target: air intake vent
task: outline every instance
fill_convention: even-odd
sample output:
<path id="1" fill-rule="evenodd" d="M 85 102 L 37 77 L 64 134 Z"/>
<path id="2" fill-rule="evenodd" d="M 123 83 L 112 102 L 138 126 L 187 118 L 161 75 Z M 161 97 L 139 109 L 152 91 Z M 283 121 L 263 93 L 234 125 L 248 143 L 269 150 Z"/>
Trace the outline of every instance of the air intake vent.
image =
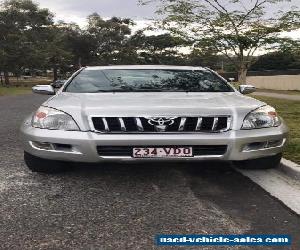
<path id="1" fill-rule="evenodd" d="M 107 156 L 114 157 L 131 157 L 134 146 L 98 146 L 97 149 L 99 156 L 103 156 L 109 157 Z M 194 156 L 219 155 L 223 155 L 225 154 L 227 150 L 227 146 L 225 145 L 195 145 L 193 146 L 181 146 L 184 147 L 192 147 Z M 152 146 L 136 146 L 139 147 L 154 147 Z M 171 147 L 169 146 L 158 146 L 161 147 Z"/>
<path id="2" fill-rule="evenodd" d="M 202 132 L 211 133 L 224 132 L 230 129 L 231 123 L 231 116 L 208 116 L 206 117 L 91 117 L 93 127 L 92 130 L 97 132 L 108 133 L 189 133 Z"/>

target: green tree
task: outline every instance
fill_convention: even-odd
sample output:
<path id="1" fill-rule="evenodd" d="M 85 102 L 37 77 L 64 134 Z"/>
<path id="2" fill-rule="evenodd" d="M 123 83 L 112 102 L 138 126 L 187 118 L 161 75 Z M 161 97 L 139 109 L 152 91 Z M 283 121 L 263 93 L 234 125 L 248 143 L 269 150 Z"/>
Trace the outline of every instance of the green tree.
<path id="1" fill-rule="evenodd" d="M 160 1 L 161 5 L 157 12 L 163 16 L 160 26 L 174 34 L 194 41 L 195 46 L 205 49 L 212 48 L 220 54 L 222 54 L 230 60 L 239 74 L 239 83 L 245 83 L 247 71 L 257 58 L 255 56 L 257 51 L 266 51 L 277 48 L 280 44 L 289 42 L 289 39 L 280 38 L 280 34 L 285 31 L 297 30 L 300 26 L 299 12 L 295 7 L 285 12 L 279 11 L 275 13 L 270 13 L 270 10 L 276 8 L 276 4 L 280 2 L 289 2 L 289 0 L 255 0 L 251 1 L 241 0 L 141 0 L 143 4 L 153 1 Z"/>
<path id="2" fill-rule="evenodd" d="M 54 81 L 58 79 L 58 70 L 62 68 L 69 67 L 72 62 L 73 56 L 72 51 L 67 42 L 67 34 L 63 28 L 59 25 L 54 25 L 48 28 L 47 39 L 43 41 L 41 53 L 44 59 L 44 68 L 52 68 L 53 72 L 53 79 Z"/>
<path id="3" fill-rule="evenodd" d="M 222 62 L 224 62 L 223 58 L 217 54 L 214 50 L 204 50 L 200 48 L 194 48 L 191 52 L 188 57 L 188 63 L 192 65 L 199 66 L 209 67 L 215 70 L 222 69 L 223 69 L 223 65 Z"/>
<path id="4" fill-rule="evenodd" d="M 175 37 L 170 34 L 166 34 L 154 35 L 148 36 L 144 34 L 143 30 L 139 31 L 131 37 L 131 44 L 135 47 L 138 52 L 138 55 L 140 63 L 153 64 L 184 64 L 186 60 L 185 59 L 185 55 L 179 52 L 179 50 L 190 44 L 185 40 L 179 37 Z"/>
<path id="5" fill-rule="evenodd" d="M 255 71 L 266 70 L 281 70 L 294 69 L 299 68 L 300 64 L 298 62 L 297 58 L 294 54 L 289 51 L 277 51 L 275 52 L 269 53 L 262 56 L 252 65 L 250 69 Z"/>
<path id="6" fill-rule="evenodd" d="M 88 33 L 86 29 L 81 29 L 77 24 L 73 23 L 66 23 L 61 21 L 56 25 L 64 35 L 64 46 L 72 55 L 72 64 L 76 66 L 76 68 L 80 68 L 84 65 L 86 65 L 93 61 L 93 52 L 97 50 L 97 45 L 94 40 L 92 35 Z"/>
<path id="7" fill-rule="evenodd" d="M 88 26 L 86 32 L 92 42 L 94 43 L 95 47 L 94 51 L 91 51 L 91 53 L 94 58 L 93 63 L 100 64 L 119 64 L 122 60 L 122 56 L 126 55 L 126 48 L 129 37 L 131 35 L 131 31 L 130 26 L 133 25 L 132 20 L 125 18 L 125 19 L 114 17 L 108 20 L 102 19 L 96 12 L 88 17 Z"/>
<path id="8" fill-rule="evenodd" d="M 21 68 L 34 62 L 37 58 L 41 40 L 40 41 L 41 34 L 47 33 L 47 27 L 53 24 L 53 15 L 46 9 L 39 8 L 38 5 L 29 0 L 8 0 L 0 3 L 0 71 L 4 71 L 5 84 L 9 86 L 9 72 L 13 72 L 20 71 Z"/>

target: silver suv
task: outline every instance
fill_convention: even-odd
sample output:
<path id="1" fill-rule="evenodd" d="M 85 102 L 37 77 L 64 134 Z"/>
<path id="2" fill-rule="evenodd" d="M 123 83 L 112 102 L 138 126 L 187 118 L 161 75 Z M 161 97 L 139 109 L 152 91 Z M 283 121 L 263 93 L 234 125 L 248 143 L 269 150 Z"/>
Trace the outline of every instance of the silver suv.
<path id="1" fill-rule="evenodd" d="M 60 170 L 65 167 L 67 162 L 143 161 L 180 161 L 220 160 L 233 161 L 240 166 L 248 167 L 267 168 L 276 167 L 280 162 L 282 151 L 288 137 L 288 129 L 273 107 L 269 106 L 265 103 L 244 95 L 256 89 L 250 85 L 241 85 L 238 91 L 215 72 L 207 68 L 179 66 L 119 66 L 85 67 L 74 74 L 56 94 L 51 86 L 40 85 L 32 88 L 35 93 L 54 94 L 35 113 L 27 118 L 21 128 L 24 146 L 24 156 L 27 166 L 33 171 L 44 172 Z"/>

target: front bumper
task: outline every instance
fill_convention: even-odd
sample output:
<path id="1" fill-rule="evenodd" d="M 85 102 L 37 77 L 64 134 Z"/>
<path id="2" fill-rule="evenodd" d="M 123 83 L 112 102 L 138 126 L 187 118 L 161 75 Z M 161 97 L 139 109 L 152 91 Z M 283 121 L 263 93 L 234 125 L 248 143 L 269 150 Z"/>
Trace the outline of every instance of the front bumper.
<path id="1" fill-rule="evenodd" d="M 38 157 L 46 159 L 79 162 L 123 161 L 150 161 L 189 160 L 193 161 L 202 160 L 227 160 L 232 161 L 252 159 L 278 154 L 282 151 L 287 139 L 288 133 L 288 129 L 284 123 L 279 127 L 249 130 L 232 130 L 222 133 L 164 134 L 103 134 L 91 132 L 69 131 L 50 130 L 34 128 L 26 121 L 21 128 L 21 133 L 25 151 Z M 162 158 L 140 159 L 123 156 L 100 156 L 97 151 L 97 146 L 158 146 L 160 145 L 166 146 L 195 145 L 227 145 L 227 150 L 225 154 L 219 155 L 204 155 L 188 158 Z M 244 147 L 249 144 L 253 143 L 271 141 L 282 141 L 282 143 L 274 147 L 257 149 L 245 151 Z M 71 145 L 71 148 L 63 149 L 55 149 L 47 150 L 36 147 L 32 142 L 43 142 L 57 144 Z"/>

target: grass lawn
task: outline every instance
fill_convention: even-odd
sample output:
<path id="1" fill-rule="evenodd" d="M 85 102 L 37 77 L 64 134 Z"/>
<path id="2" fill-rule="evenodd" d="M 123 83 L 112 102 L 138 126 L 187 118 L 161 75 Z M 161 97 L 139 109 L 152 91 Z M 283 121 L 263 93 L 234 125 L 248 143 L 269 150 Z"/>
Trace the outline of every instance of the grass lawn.
<path id="1" fill-rule="evenodd" d="M 10 84 L 11 86 L 24 87 L 31 87 L 35 85 L 40 85 L 49 84 L 54 81 L 52 80 L 54 79 L 43 77 L 31 77 L 26 79 L 13 77 L 10 77 Z"/>
<path id="2" fill-rule="evenodd" d="M 285 94 L 296 95 L 300 95 L 300 91 L 296 90 L 278 90 L 262 89 L 257 89 L 257 92 L 266 92 L 270 93 Z"/>
<path id="3" fill-rule="evenodd" d="M 0 86 L 0 96 L 9 95 L 17 95 L 22 94 L 31 93 L 31 88 L 29 87 L 6 87 Z"/>
<path id="4" fill-rule="evenodd" d="M 288 126 L 290 130 L 289 143 L 284 153 L 284 157 L 297 163 L 300 164 L 300 101 L 294 101 L 279 99 L 272 98 L 259 96 L 254 96 L 255 98 L 263 101 L 276 108 L 276 109 L 280 116 L 284 119 Z"/>

